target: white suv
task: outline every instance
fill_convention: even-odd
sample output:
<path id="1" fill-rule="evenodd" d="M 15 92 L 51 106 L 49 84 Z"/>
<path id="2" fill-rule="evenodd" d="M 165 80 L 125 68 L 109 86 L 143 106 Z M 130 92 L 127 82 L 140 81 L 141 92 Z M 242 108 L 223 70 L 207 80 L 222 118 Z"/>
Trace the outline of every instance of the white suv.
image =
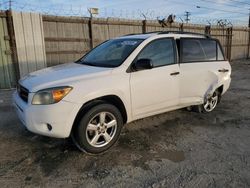
<path id="1" fill-rule="evenodd" d="M 217 105 L 221 97 L 227 90 L 230 84 L 231 66 L 225 58 L 219 41 L 203 34 L 173 32 L 160 32 L 122 36 L 102 43 L 76 62 L 65 64 L 31 73 L 20 80 L 14 96 L 14 102 L 19 117 L 28 130 L 38 134 L 60 138 L 72 137 L 75 143 L 80 150 L 91 153 L 100 153 L 111 147 L 117 140 L 124 124 L 142 118 L 169 111 L 186 107 L 196 108 L 203 112 L 211 112 Z"/>

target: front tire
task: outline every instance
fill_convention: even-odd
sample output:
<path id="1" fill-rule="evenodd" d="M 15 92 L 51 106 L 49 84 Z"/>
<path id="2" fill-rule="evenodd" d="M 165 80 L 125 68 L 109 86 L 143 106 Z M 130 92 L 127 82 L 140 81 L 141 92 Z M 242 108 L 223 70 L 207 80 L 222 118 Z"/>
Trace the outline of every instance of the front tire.
<path id="1" fill-rule="evenodd" d="M 83 115 L 79 122 L 76 126 L 73 131 L 72 137 L 75 144 L 80 150 L 89 153 L 94 154 L 98 154 L 103 152 L 107 150 L 115 144 L 118 139 L 123 125 L 123 121 L 122 116 L 120 112 L 114 105 L 108 104 L 100 104 L 93 107 Z"/>

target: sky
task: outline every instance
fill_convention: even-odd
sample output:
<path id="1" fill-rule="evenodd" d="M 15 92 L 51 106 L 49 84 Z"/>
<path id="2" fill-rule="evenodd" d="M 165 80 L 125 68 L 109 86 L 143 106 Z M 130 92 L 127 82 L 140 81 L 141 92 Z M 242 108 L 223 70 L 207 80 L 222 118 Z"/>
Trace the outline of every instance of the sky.
<path id="1" fill-rule="evenodd" d="M 208 22 L 214 23 L 219 19 L 226 19 L 230 21 L 235 25 L 248 25 L 248 18 L 250 7 L 250 0 L 70 0 L 12 0 L 12 6 L 14 10 L 24 11 L 41 12 L 46 14 L 78 16 L 88 16 L 88 8 L 94 7 L 99 8 L 99 13 L 98 17 L 115 17 L 133 19 L 143 19 L 142 13 L 149 19 L 163 18 L 168 16 L 170 14 L 176 15 L 176 21 L 185 21 L 185 11 L 191 12 L 190 18 L 192 22 L 199 22 L 203 23 Z M 8 7 L 7 0 L 0 0 L 0 8 L 3 9 Z"/>

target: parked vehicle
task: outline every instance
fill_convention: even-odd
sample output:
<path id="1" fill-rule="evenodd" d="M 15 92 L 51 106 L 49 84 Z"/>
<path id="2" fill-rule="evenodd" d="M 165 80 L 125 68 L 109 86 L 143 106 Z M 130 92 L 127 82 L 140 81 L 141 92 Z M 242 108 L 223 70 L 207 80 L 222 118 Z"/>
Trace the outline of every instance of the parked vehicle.
<path id="1" fill-rule="evenodd" d="M 106 41 L 95 48 L 76 62 L 43 69 L 29 74 L 20 80 L 14 96 L 14 102 L 19 117 L 28 130 L 35 133 L 52 137 L 65 138 L 71 136 L 79 149 L 83 151 L 96 154 L 103 152 L 109 148 L 117 141 L 124 124 L 142 118 L 169 111 L 186 107 L 196 108 L 201 112 L 207 113 L 213 111 L 222 96 L 229 87 L 231 79 L 231 66 L 225 58 L 219 41 L 208 36 L 192 33 L 185 33 L 173 32 L 159 32 L 144 34 L 128 35 Z"/>

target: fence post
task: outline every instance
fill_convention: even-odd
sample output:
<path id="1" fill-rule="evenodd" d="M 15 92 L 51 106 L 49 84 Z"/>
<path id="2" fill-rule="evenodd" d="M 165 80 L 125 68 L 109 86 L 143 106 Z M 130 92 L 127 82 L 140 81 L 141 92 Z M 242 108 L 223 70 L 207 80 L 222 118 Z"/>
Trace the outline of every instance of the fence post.
<path id="1" fill-rule="evenodd" d="M 233 28 L 231 27 L 230 27 L 226 29 L 227 43 L 226 41 L 227 54 L 227 58 L 230 62 L 231 60 L 231 55 L 232 41 L 232 32 Z"/>
<path id="2" fill-rule="evenodd" d="M 90 46 L 91 50 L 94 46 L 93 31 L 93 30 L 92 26 L 93 28 L 93 20 L 92 15 L 89 19 L 88 25 L 89 27 L 89 32 Z"/>
<path id="3" fill-rule="evenodd" d="M 249 53 L 250 49 L 250 27 L 248 27 L 248 48 L 247 55 L 247 59 L 249 59 L 250 57 L 249 58 L 250 52 Z"/>
<path id="4" fill-rule="evenodd" d="M 233 31 L 233 27 L 230 27 L 229 30 L 229 37 L 230 41 L 229 39 L 230 43 L 229 43 L 230 45 L 229 48 L 230 46 L 229 51 L 229 61 L 231 61 L 231 57 L 232 45 L 232 41 Z"/>
<path id="5" fill-rule="evenodd" d="M 179 31 L 183 32 L 184 30 L 183 25 L 184 27 L 183 23 L 180 23 L 179 27 Z"/>
<path id="6" fill-rule="evenodd" d="M 7 23 L 7 27 L 8 33 L 10 40 L 10 47 L 12 60 L 14 68 L 15 78 L 16 83 L 17 85 L 19 78 L 20 80 L 20 72 L 18 62 L 17 52 L 16 47 L 15 35 L 14 30 L 14 26 L 13 21 L 12 12 L 11 10 L 7 10 L 6 13 L 7 17 L 6 21 Z"/>
<path id="7" fill-rule="evenodd" d="M 146 33 L 147 31 L 147 20 L 143 20 L 142 23 L 142 33 Z"/>
<path id="8" fill-rule="evenodd" d="M 210 35 L 211 33 L 211 26 L 210 25 L 206 25 L 205 28 L 205 33 L 206 35 Z"/>

